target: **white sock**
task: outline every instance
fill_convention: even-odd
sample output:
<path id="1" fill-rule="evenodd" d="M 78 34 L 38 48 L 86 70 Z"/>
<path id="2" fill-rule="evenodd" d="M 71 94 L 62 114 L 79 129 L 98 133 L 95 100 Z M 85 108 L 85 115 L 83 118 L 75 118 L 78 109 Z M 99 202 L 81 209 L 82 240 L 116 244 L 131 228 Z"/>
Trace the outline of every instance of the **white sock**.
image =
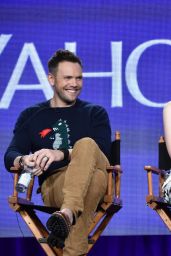
<path id="1" fill-rule="evenodd" d="M 73 215 L 72 211 L 68 208 L 65 208 L 61 210 L 61 212 L 67 215 L 69 219 L 71 224 L 73 223 Z"/>

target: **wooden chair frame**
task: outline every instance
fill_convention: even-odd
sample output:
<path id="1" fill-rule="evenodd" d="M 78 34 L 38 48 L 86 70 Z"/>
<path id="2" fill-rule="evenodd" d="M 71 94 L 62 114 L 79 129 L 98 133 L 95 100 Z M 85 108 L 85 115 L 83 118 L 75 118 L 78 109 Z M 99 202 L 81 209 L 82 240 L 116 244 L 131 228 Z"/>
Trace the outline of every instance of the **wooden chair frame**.
<path id="1" fill-rule="evenodd" d="M 38 217 L 36 213 L 37 210 L 51 214 L 52 213 L 59 209 L 51 207 L 36 205 L 32 202 L 31 203 L 32 192 L 34 184 L 34 178 L 32 178 L 26 193 L 26 198 L 20 198 L 15 188 L 19 178 L 19 174 L 15 168 L 11 168 L 13 173 L 15 173 L 14 178 L 14 184 L 13 195 L 8 197 L 8 201 L 10 206 L 14 211 L 19 213 L 41 246 L 45 253 L 49 256 L 62 256 L 62 249 L 54 247 L 50 247 L 47 243 L 46 240 L 49 234 L 48 230 L 45 227 Z M 110 166 L 107 168 L 108 176 L 108 184 L 106 194 L 103 201 L 99 206 L 96 213 L 95 213 L 93 221 L 90 227 L 88 232 L 89 240 L 88 252 L 90 251 L 95 243 L 98 239 L 105 228 L 114 214 L 122 208 L 122 202 L 120 198 L 121 174 L 122 172 L 120 164 L 114 166 Z M 116 131 L 115 140 L 120 140 L 120 133 Z M 112 188 L 113 183 L 114 178 L 114 192 Z"/>
<path id="2" fill-rule="evenodd" d="M 168 204 L 164 202 L 163 197 L 162 187 L 163 183 L 164 183 L 166 170 L 163 170 L 159 168 L 152 166 L 149 165 L 144 167 L 145 171 L 147 171 L 148 191 L 148 195 L 146 196 L 146 200 L 147 204 L 151 209 L 155 210 L 160 217 L 163 221 L 169 230 L 171 231 L 171 210 L 169 209 L 171 206 Z M 153 174 L 158 175 L 158 191 L 157 195 L 154 195 L 153 180 Z M 161 135 L 159 142 L 160 143 L 165 143 L 164 141 L 164 137 L 162 136 Z M 159 157 L 160 159 L 160 155 L 159 153 Z"/>

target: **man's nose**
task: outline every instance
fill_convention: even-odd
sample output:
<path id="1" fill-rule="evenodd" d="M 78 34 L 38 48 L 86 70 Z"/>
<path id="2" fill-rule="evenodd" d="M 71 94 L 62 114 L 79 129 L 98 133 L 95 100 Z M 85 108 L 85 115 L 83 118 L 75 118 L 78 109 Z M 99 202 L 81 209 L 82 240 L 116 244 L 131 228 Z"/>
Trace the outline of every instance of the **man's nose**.
<path id="1" fill-rule="evenodd" d="M 78 83 L 77 78 L 72 78 L 72 86 L 76 87 L 77 85 L 78 87 Z"/>

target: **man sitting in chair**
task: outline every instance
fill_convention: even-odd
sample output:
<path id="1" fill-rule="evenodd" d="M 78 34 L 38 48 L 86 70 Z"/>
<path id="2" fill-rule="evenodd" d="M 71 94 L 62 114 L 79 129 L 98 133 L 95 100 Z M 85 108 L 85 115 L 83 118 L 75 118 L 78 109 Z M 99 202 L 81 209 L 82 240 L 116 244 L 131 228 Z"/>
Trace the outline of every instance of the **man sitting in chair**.
<path id="1" fill-rule="evenodd" d="M 80 59 L 70 51 L 66 50 L 58 50 L 51 58 L 48 63 L 49 74 L 48 75 L 48 80 L 54 91 L 53 98 L 47 101 L 28 108 L 21 113 L 16 123 L 12 140 L 4 156 L 5 165 L 8 170 L 13 166 L 22 169 L 32 168 L 32 174 L 38 176 L 43 200 L 45 205 L 59 207 L 60 211 L 52 213 L 46 224 L 50 234 L 47 241 L 50 245 L 59 247 L 65 243 L 63 254 L 65 256 L 69 256 L 86 255 L 88 247 L 88 228 L 91 222 L 93 214 L 106 191 L 107 183 L 107 173 L 106 168 L 109 164 L 107 159 L 109 155 L 111 144 L 111 130 L 107 113 L 102 107 L 88 103 L 77 98 L 82 90 L 82 64 Z"/>

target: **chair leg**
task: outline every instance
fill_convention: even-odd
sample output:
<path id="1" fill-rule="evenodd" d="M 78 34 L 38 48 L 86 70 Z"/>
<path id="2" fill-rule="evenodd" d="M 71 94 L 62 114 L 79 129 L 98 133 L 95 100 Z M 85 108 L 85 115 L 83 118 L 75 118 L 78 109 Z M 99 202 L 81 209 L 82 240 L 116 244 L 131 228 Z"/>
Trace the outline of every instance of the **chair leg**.
<path id="1" fill-rule="evenodd" d="M 158 213 L 158 214 L 161 218 L 170 231 L 171 231 L 171 213 L 168 213 L 165 208 L 162 207 L 161 204 L 160 204 L 155 201 L 154 202 L 154 198 L 155 200 L 157 200 L 157 198 L 153 196 L 147 196 L 146 199 L 147 205 L 152 209 Z"/>
<path id="2" fill-rule="evenodd" d="M 99 211 L 94 217 L 93 221 L 89 228 L 89 232 L 88 233 L 90 234 L 96 226 L 97 224 L 98 226 L 99 221 L 104 217 L 105 213 L 104 211 Z"/>
<path id="3" fill-rule="evenodd" d="M 19 212 L 21 216 L 28 226 L 34 235 L 44 251 L 47 255 L 48 256 L 62 256 L 62 250 L 57 248 L 56 247 L 52 248 L 46 243 L 40 243 L 39 240 L 43 238 L 47 238 L 49 234 L 48 232 L 35 213 L 34 210 L 29 210 L 30 209 L 26 210 L 20 210 Z"/>
<path id="4" fill-rule="evenodd" d="M 162 219 L 170 231 L 171 231 L 171 219 L 163 209 L 156 209 L 156 211 Z"/>
<path id="5" fill-rule="evenodd" d="M 107 214 L 102 221 L 95 231 L 91 237 L 91 239 L 92 243 L 89 243 L 88 248 L 88 253 L 92 248 L 93 246 L 100 236 L 102 232 L 103 232 L 110 220 L 113 216 L 113 214 L 107 215 L 109 214 Z"/>

